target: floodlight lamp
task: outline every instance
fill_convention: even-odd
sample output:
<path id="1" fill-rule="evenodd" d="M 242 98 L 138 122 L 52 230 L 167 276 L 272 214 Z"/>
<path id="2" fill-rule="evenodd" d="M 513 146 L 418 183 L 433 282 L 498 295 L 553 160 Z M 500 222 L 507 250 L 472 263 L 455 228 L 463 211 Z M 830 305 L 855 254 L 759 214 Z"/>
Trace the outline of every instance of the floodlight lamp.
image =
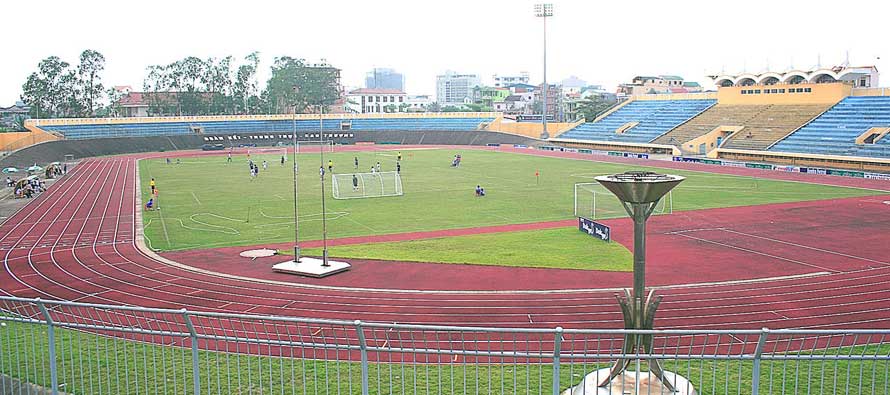
<path id="1" fill-rule="evenodd" d="M 548 17 L 553 16 L 553 3 L 539 3 L 535 5 L 535 15 L 538 17 Z"/>

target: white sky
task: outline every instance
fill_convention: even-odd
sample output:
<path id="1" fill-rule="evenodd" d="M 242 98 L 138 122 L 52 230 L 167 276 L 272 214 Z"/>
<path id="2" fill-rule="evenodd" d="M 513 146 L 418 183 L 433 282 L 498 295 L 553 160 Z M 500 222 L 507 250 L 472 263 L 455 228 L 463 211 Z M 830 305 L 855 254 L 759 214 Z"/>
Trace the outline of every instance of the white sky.
<path id="1" fill-rule="evenodd" d="M 75 65 L 82 49 L 95 49 L 106 56 L 105 85 L 130 85 L 140 91 L 146 65 L 163 64 L 191 55 L 203 58 L 233 55 L 238 59 L 255 50 L 262 53 L 263 86 L 273 57 L 287 55 L 314 61 L 324 58 L 342 70 L 343 84 L 353 87 L 362 86 L 364 74 L 373 67 L 393 67 L 405 75 L 408 94 L 435 94 L 435 76 L 447 70 L 479 74 L 488 83 L 493 73 L 510 74 L 529 70 L 534 83 L 540 81 L 542 73 L 542 24 L 533 14 L 533 0 L 370 1 L 302 0 L 283 2 L 260 0 L 240 1 L 158 0 L 139 2 L 94 0 L 52 1 L 9 1 L 0 6 L 4 40 L 3 56 L 0 60 L 0 105 L 9 106 L 20 96 L 22 85 L 41 59 L 54 54 Z M 642 1 L 554 0 L 555 16 L 548 19 L 548 80 L 555 82 L 574 74 L 592 84 L 603 84 L 609 89 L 640 74 L 675 74 L 707 85 L 707 73 L 753 71 L 777 69 L 814 67 L 820 54 L 823 67 L 841 63 L 849 50 L 851 65 L 876 65 L 880 71 L 890 71 L 890 31 L 885 27 L 890 13 L 889 1 L 868 0 L 845 4 L 810 0 Z"/>

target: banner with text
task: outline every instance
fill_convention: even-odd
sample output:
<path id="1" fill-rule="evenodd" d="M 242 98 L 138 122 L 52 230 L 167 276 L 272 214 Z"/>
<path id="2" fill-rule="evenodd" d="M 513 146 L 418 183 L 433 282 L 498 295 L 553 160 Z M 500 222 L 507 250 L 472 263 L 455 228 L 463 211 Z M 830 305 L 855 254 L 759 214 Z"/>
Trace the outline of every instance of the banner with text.
<path id="1" fill-rule="evenodd" d="M 609 242 L 611 238 L 610 237 L 610 227 L 606 225 L 597 222 L 583 217 L 579 217 L 579 230 L 604 241 Z"/>

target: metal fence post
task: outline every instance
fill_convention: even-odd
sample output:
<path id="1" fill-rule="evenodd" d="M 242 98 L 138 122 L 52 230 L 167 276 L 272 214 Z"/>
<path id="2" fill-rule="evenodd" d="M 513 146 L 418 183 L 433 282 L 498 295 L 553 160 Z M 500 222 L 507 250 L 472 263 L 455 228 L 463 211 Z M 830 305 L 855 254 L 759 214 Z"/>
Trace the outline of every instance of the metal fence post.
<path id="1" fill-rule="evenodd" d="M 553 395 L 560 395 L 560 362 L 561 344 L 563 336 L 563 327 L 556 327 L 554 335 L 553 364 Z"/>
<path id="2" fill-rule="evenodd" d="M 762 362 L 761 357 L 769 332 L 769 328 L 762 328 L 757 345 L 755 349 L 752 371 L 752 395 L 758 395 L 759 393 L 761 362 Z"/>
<path id="3" fill-rule="evenodd" d="M 47 323 L 48 339 L 48 347 L 51 378 L 51 389 L 52 395 L 58 395 L 58 372 L 56 360 L 55 340 L 54 331 L 54 322 L 43 302 L 39 298 L 35 298 L 35 302 L 42 315 L 43 315 Z"/>
<path id="4" fill-rule="evenodd" d="M 362 326 L 362 322 L 359 320 L 355 320 L 354 322 L 359 343 L 361 363 L 361 385 L 362 395 L 369 395 L 369 379 L 368 358 L 367 345 Z"/>
<path id="5" fill-rule="evenodd" d="M 200 379 L 199 366 L 198 343 L 197 333 L 194 327 L 189 314 L 185 308 L 180 310 L 184 320 L 184 322 L 190 334 L 193 374 L 194 395 L 200 395 Z"/>

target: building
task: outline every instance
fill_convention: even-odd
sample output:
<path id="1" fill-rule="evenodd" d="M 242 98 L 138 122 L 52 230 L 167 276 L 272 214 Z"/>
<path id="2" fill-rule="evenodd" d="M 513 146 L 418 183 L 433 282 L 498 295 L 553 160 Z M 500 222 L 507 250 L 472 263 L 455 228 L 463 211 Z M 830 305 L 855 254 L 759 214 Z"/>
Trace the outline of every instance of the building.
<path id="1" fill-rule="evenodd" d="M 501 87 L 501 88 L 496 87 L 478 86 L 473 89 L 473 103 L 492 108 L 494 107 L 493 102 L 503 102 L 511 93 L 509 89 Z"/>
<path id="2" fill-rule="evenodd" d="M 632 79 L 631 83 L 626 83 L 619 85 L 617 93 L 618 97 L 623 99 L 633 95 L 655 94 L 678 93 L 685 93 L 702 92 L 702 87 L 696 82 L 686 82 L 682 77 L 673 75 L 660 75 L 658 76 L 637 76 Z"/>
<path id="3" fill-rule="evenodd" d="M 409 95 L 406 99 L 406 103 L 408 104 L 407 111 L 410 112 L 426 112 L 434 101 L 433 97 L 430 95 Z"/>
<path id="4" fill-rule="evenodd" d="M 543 94 L 544 90 L 542 85 L 537 86 L 533 93 L 534 95 L 534 105 L 526 110 L 526 114 L 540 115 L 542 111 L 547 113 L 549 119 L 561 122 L 563 118 L 563 113 L 562 108 L 563 98 L 560 85 L 548 84 L 547 93 L 547 106 L 546 110 L 542 110 L 543 104 Z"/>
<path id="5" fill-rule="evenodd" d="M 403 91 L 395 89 L 383 89 L 364 88 L 351 91 L 346 95 L 346 105 L 349 113 L 385 113 L 406 112 L 409 105 L 406 101 L 407 95 Z"/>
<path id="6" fill-rule="evenodd" d="M 525 114 L 528 108 L 530 108 L 535 96 L 533 92 L 524 92 L 509 95 L 502 101 L 495 101 L 492 106 L 494 111 L 503 113 L 507 115 L 516 115 Z"/>
<path id="7" fill-rule="evenodd" d="M 779 72 L 773 71 L 755 74 L 745 73 L 734 75 L 723 74 L 707 76 L 719 87 L 765 85 L 819 83 L 826 83 L 841 82 L 851 85 L 856 88 L 870 88 L 879 86 L 879 72 L 875 66 L 860 66 L 856 67 L 844 66 L 836 66 L 829 68 L 819 68 L 807 70 L 791 70 Z"/>
<path id="8" fill-rule="evenodd" d="M 495 74 L 492 76 L 493 80 L 493 86 L 498 88 L 502 88 L 512 84 L 529 84 L 529 73 L 525 71 L 521 71 L 518 75 L 503 75 Z"/>
<path id="9" fill-rule="evenodd" d="M 587 86 L 587 82 L 575 76 L 571 76 L 559 82 L 562 88 L 563 94 L 580 93 L 583 88 Z"/>
<path id="10" fill-rule="evenodd" d="M 14 106 L 6 107 L 0 107 L 0 129 L 19 129 L 19 122 L 30 118 L 30 107 L 21 101 L 17 101 Z"/>
<path id="11" fill-rule="evenodd" d="M 481 85 L 479 76 L 475 74 L 462 74 L 451 71 L 446 71 L 446 73 L 437 77 L 436 90 L 437 88 L 436 99 L 439 105 L 444 106 L 457 106 L 473 103 L 473 88 Z"/>
<path id="12" fill-rule="evenodd" d="M 389 68 L 375 68 L 366 74 L 365 81 L 365 88 L 374 89 L 390 89 L 402 91 L 405 90 L 403 74 L 397 72 L 393 69 Z"/>

